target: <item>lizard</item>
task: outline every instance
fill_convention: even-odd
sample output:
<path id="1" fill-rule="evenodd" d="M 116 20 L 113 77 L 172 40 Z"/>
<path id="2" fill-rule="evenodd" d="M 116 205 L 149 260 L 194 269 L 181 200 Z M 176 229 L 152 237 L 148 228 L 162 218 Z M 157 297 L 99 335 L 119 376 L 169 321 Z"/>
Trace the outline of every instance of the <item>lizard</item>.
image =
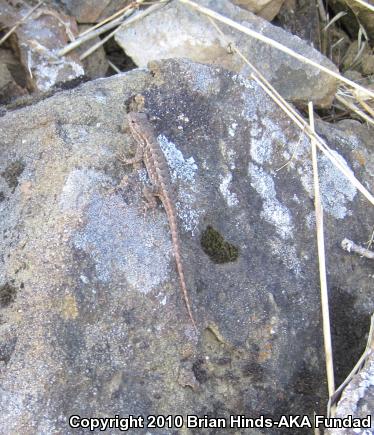
<path id="1" fill-rule="evenodd" d="M 184 300 L 188 313 L 190 319 L 195 329 L 197 329 L 193 315 L 188 295 L 187 287 L 185 281 L 182 261 L 176 211 L 172 193 L 172 187 L 170 175 L 167 162 L 164 154 L 157 140 L 153 126 L 144 112 L 128 112 L 127 118 L 130 131 L 137 145 L 135 157 L 128 159 L 123 157 L 121 160 L 126 164 L 135 164 L 143 161 L 152 184 L 152 189 L 144 188 L 143 191 L 144 195 L 148 201 L 148 207 L 152 207 L 156 206 L 155 197 L 159 197 L 166 212 L 169 224 L 177 270 Z"/>

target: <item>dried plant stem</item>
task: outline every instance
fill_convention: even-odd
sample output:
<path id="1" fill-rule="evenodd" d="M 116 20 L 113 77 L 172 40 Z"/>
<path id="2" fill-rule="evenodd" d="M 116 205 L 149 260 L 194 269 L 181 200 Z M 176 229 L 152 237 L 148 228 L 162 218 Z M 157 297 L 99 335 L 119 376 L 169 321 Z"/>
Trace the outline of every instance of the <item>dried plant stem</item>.
<path id="1" fill-rule="evenodd" d="M 326 368 L 328 388 L 329 397 L 333 396 L 335 389 L 333 358 L 330 323 L 328 295 L 326 273 L 326 266 L 324 240 L 323 215 L 319 186 L 319 182 L 316 141 L 312 137 L 311 141 L 312 153 L 313 179 L 314 183 L 314 196 L 316 221 L 317 237 L 318 258 L 319 264 L 320 286 L 321 298 L 322 316 L 324 343 Z M 313 132 L 314 130 L 314 120 L 313 105 L 310 101 L 308 105 L 309 113 L 310 127 Z"/>
<path id="2" fill-rule="evenodd" d="M 202 13 L 229 26 L 263 42 L 307 64 L 311 65 L 335 78 L 341 82 L 345 83 L 353 88 L 358 89 L 374 98 L 374 92 L 361 86 L 354 82 L 344 77 L 338 73 L 314 61 L 299 54 L 280 43 L 257 32 L 226 17 L 196 3 L 190 0 L 178 0 L 182 3 L 187 4 Z"/>
<path id="3" fill-rule="evenodd" d="M 120 28 L 121 27 L 117 27 L 115 30 L 110 33 L 104 38 L 99 41 L 84 52 L 79 58 L 81 60 L 83 60 L 90 55 L 100 47 L 103 45 L 117 33 Z"/>
<path id="4" fill-rule="evenodd" d="M 374 239 L 374 228 L 371 234 L 370 238 L 366 244 L 368 249 L 370 249 L 373 243 Z"/>
<path id="5" fill-rule="evenodd" d="M 84 53 L 80 56 L 80 60 L 83 60 L 95 51 L 106 42 L 116 34 L 119 30 L 132 23 L 143 18 L 154 11 L 164 6 L 166 2 L 159 2 L 136 14 L 135 16 L 131 17 L 125 21 L 118 27 L 104 38 L 96 44 L 91 47 Z"/>
<path id="6" fill-rule="evenodd" d="M 41 6 L 43 2 L 41 1 L 36 5 L 21 19 L 0 39 L 0 45 L 2 45 L 11 35 L 22 23 L 32 15 L 35 10 Z"/>
<path id="7" fill-rule="evenodd" d="M 334 16 L 335 17 L 331 19 L 322 30 L 324 32 L 326 32 L 328 29 L 330 27 L 337 21 L 342 17 L 348 14 L 342 10 L 341 12 Z"/>
<path id="8" fill-rule="evenodd" d="M 328 18 L 327 15 L 326 10 L 323 3 L 323 0 L 317 0 L 317 5 L 319 13 L 321 20 L 325 23 L 327 23 Z"/>
<path id="9" fill-rule="evenodd" d="M 58 52 L 58 56 L 61 57 L 78 47 L 84 43 L 112 29 L 113 28 L 118 26 L 124 22 L 127 17 L 133 13 L 135 9 L 129 9 L 118 18 L 113 20 L 105 25 L 104 25 L 97 29 L 85 34 L 74 41 L 68 44 Z"/>
<path id="10" fill-rule="evenodd" d="M 372 119 L 374 119 L 374 109 L 369 106 L 359 95 L 356 95 L 355 97 L 361 106 L 371 115 Z"/>
<path id="11" fill-rule="evenodd" d="M 358 254 L 369 259 L 374 259 L 374 252 L 369 250 L 369 249 L 363 247 L 356 244 L 352 241 L 346 238 L 341 242 L 341 244 L 342 248 L 348 252 L 353 252 Z"/>
<path id="12" fill-rule="evenodd" d="M 107 60 L 109 66 L 117 73 L 121 73 L 121 70 L 114 64 L 109 60 Z"/>
<path id="13" fill-rule="evenodd" d="M 361 5 L 374 12 L 374 6 L 370 4 L 363 0 L 353 0 L 357 3 Z"/>
<path id="14" fill-rule="evenodd" d="M 113 20 L 130 9 L 134 9 L 146 0 L 138 0 L 129 4 L 115 13 L 109 17 L 106 18 L 100 22 L 79 34 L 78 38 L 80 38 L 89 33 L 102 26 L 108 22 Z"/>
<path id="15" fill-rule="evenodd" d="M 318 427 L 314 427 L 314 435 L 321 435 L 321 432 L 319 428 Z M 315 410 L 313 414 L 314 416 L 314 421 L 315 419 L 316 414 Z"/>
<path id="16" fill-rule="evenodd" d="M 328 15 L 324 6 L 323 1 L 324 0 L 317 0 L 317 6 L 319 13 L 318 15 L 320 23 L 319 24 L 320 31 L 319 32 L 319 37 L 320 51 L 325 55 L 326 55 L 328 46 L 328 35 L 325 31 L 321 30 L 321 26 L 326 26 L 328 21 Z"/>
<path id="17" fill-rule="evenodd" d="M 338 101 L 350 110 L 355 113 L 367 122 L 373 125 L 374 125 L 374 119 L 369 116 L 357 107 L 352 103 L 348 101 L 349 100 L 338 93 L 334 96 Z"/>

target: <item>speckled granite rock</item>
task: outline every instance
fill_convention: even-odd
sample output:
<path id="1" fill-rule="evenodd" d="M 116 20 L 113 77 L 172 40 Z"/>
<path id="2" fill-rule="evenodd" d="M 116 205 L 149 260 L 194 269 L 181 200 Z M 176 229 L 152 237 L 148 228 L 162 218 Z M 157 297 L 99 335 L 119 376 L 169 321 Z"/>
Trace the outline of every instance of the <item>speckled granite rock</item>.
<path id="1" fill-rule="evenodd" d="M 71 91 L 61 92 L 32 106 L 7 113 L 0 121 L 0 253 L 0 433 L 77 433 L 68 427 L 69 415 L 96 416 L 172 414 L 226 417 L 231 414 L 260 415 L 301 414 L 324 410 L 326 402 L 319 305 L 319 296 L 308 142 L 257 85 L 227 71 L 185 61 L 168 60 L 145 69 L 91 82 Z M 130 97 L 141 92 L 168 160 L 175 189 L 186 279 L 199 331 L 194 334 L 182 299 L 172 253 L 168 223 L 162 207 L 143 217 L 141 189 L 146 177 L 143 169 L 123 168 L 116 156 L 134 149 L 133 137 L 121 131 Z M 354 310 L 372 312 L 369 260 L 353 257 L 339 248 L 342 236 L 369 235 L 374 214 L 365 201 L 322 156 L 320 160 L 322 189 L 326 211 L 328 278 L 333 301 L 344 293 L 355 295 Z M 357 136 L 351 135 L 331 145 L 366 184 L 370 183 L 371 154 Z M 129 175 L 129 183 L 116 189 L 125 173 Z M 294 159 L 280 171 L 276 171 L 294 154 Z M 165 435 L 176 431 L 163 429 Z"/>

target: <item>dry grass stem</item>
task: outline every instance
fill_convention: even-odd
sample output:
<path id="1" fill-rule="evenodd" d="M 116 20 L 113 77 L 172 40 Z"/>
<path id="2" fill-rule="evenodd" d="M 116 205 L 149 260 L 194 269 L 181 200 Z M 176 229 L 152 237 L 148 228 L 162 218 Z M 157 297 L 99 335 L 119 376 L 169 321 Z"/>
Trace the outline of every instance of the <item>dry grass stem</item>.
<path id="1" fill-rule="evenodd" d="M 319 182 L 316 140 L 312 138 L 311 141 L 314 192 L 314 196 L 317 236 L 318 259 L 319 266 L 321 301 L 324 344 L 326 368 L 328 388 L 329 397 L 333 396 L 335 389 L 333 358 L 330 324 L 329 307 L 326 273 L 326 265 L 324 239 L 323 214 L 319 186 Z M 313 103 L 308 103 L 310 126 L 311 130 L 314 131 L 314 122 Z"/>
<path id="2" fill-rule="evenodd" d="M 317 0 L 317 5 L 319 13 L 320 19 L 325 23 L 326 23 L 328 19 L 325 7 L 323 3 L 323 0 Z"/>
<path id="3" fill-rule="evenodd" d="M 117 73 L 121 73 L 121 70 L 109 60 L 107 60 L 109 66 Z"/>
<path id="4" fill-rule="evenodd" d="M 343 37 L 341 38 L 333 44 L 331 46 L 331 48 L 330 46 L 331 51 L 344 41 L 345 38 Z"/>
<path id="5" fill-rule="evenodd" d="M 149 14 L 162 7 L 165 5 L 165 2 L 158 2 L 144 10 L 131 17 L 125 21 L 120 24 L 122 25 L 118 27 L 99 42 L 95 44 L 87 50 L 80 56 L 80 60 L 84 59 L 90 55 L 111 38 L 121 29 L 126 26 L 134 22 L 143 18 Z"/>
<path id="6" fill-rule="evenodd" d="M 361 110 L 353 103 L 349 101 L 346 97 L 339 93 L 337 93 L 335 97 L 337 101 L 338 101 L 351 111 L 355 113 L 360 117 L 367 122 L 372 125 L 374 125 L 374 119 Z"/>
<path id="7" fill-rule="evenodd" d="M 123 14 L 128 10 L 137 8 L 140 4 L 144 2 L 144 0 L 138 0 L 129 4 L 115 13 L 109 17 L 106 18 L 100 22 L 88 29 L 79 34 L 78 38 L 80 38 L 89 33 L 102 26 L 108 22 L 113 20 Z"/>
<path id="8" fill-rule="evenodd" d="M 374 92 L 361 86 L 354 82 L 344 77 L 338 73 L 314 61 L 299 54 L 280 43 L 253 30 L 207 8 L 200 5 L 190 0 L 179 0 L 180 2 L 188 5 L 194 8 L 200 12 L 231 27 L 263 42 L 307 64 L 311 65 L 335 78 L 341 82 L 345 83 L 353 88 L 358 89 L 374 98 Z"/>
<path id="9" fill-rule="evenodd" d="M 361 60 L 361 58 L 367 44 L 366 40 L 362 41 L 361 42 L 358 51 L 355 56 L 351 63 L 347 68 L 347 69 L 351 69 L 358 65 Z"/>
<path id="10" fill-rule="evenodd" d="M 356 244 L 352 241 L 346 238 L 340 243 L 342 247 L 345 251 L 349 252 L 353 252 L 358 254 L 363 257 L 370 259 L 374 259 L 374 252 L 369 250 L 369 249 L 363 247 Z"/>
<path id="11" fill-rule="evenodd" d="M 358 40 L 359 45 L 360 47 L 363 38 L 367 41 L 369 41 L 369 38 L 367 34 L 366 30 L 362 24 L 357 20 L 359 25 Z"/>
<path id="12" fill-rule="evenodd" d="M 120 27 L 117 27 L 115 30 L 110 33 L 104 38 L 99 41 L 84 52 L 79 58 L 81 60 L 83 60 L 90 55 L 100 47 L 103 45 L 110 39 L 119 31 Z"/>
<path id="13" fill-rule="evenodd" d="M 374 109 L 367 104 L 361 97 L 357 95 L 356 98 L 359 103 L 363 108 L 366 112 L 370 114 L 372 118 L 373 121 L 374 119 Z"/>
<path id="14" fill-rule="evenodd" d="M 357 3 L 365 7 L 373 12 L 374 12 L 374 6 L 370 4 L 363 0 L 353 0 Z"/>
<path id="15" fill-rule="evenodd" d="M 348 14 L 342 10 L 341 12 L 334 16 L 334 18 L 330 20 L 328 24 L 321 30 L 323 31 L 327 31 L 328 28 L 342 17 Z"/>
<path id="16" fill-rule="evenodd" d="M 371 234 L 370 238 L 366 244 L 367 245 L 367 249 L 370 249 L 373 243 L 374 239 L 374 228 Z"/>
<path id="17" fill-rule="evenodd" d="M 58 52 L 58 56 L 61 57 L 65 55 L 71 51 L 75 49 L 84 43 L 118 26 L 124 22 L 126 18 L 134 12 L 135 8 L 129 9 L 120 16 L 119 18 L 115 19 L 108 23 L 102 26 L 97 29 L 85 34 L 74 41 L 68 44 L 62 49 Z"/>
<path id="18" fill-rule="evenodd" d="M 0 45 L 2 45 L 21 24 L 32 15 L 35 10 L 41 6 L 43 2 L 41 1 L 36 5 L 21 19 L 0 39 Z"/>

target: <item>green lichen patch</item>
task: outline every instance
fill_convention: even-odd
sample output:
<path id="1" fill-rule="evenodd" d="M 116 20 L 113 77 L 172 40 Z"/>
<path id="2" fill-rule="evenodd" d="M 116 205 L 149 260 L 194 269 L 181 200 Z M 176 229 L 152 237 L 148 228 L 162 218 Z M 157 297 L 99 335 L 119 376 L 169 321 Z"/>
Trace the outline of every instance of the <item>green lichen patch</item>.
<path id="1" fill-rule="evenodd" d="M 239 249 L 234 245 L 226 241 L 220 233 L 212 227 L 208 226 L 202 235 L 201 240 L 201 245 L 204 251 L 214 262 L 219 264 L 236 261 L 239 255 Z"/>
<path id="2" fill-rule="evenodd" d="M 18 160 L 9 164 L 5 170 L 0 174 L 4 178 L 8 185 L 11 189 L 15 189 L 18 185 L 18 179 L 19 177 L 22 173 L 25 167 L 25 165 L 22 161 Z"/>
<path id="3" fill-rule="evenodd" d="M 0 307 L 5 308 L 15 301 L 17 291 L 16 288 L 8 283 L 6 283 L 2 286 L 0 286 Z"/>

